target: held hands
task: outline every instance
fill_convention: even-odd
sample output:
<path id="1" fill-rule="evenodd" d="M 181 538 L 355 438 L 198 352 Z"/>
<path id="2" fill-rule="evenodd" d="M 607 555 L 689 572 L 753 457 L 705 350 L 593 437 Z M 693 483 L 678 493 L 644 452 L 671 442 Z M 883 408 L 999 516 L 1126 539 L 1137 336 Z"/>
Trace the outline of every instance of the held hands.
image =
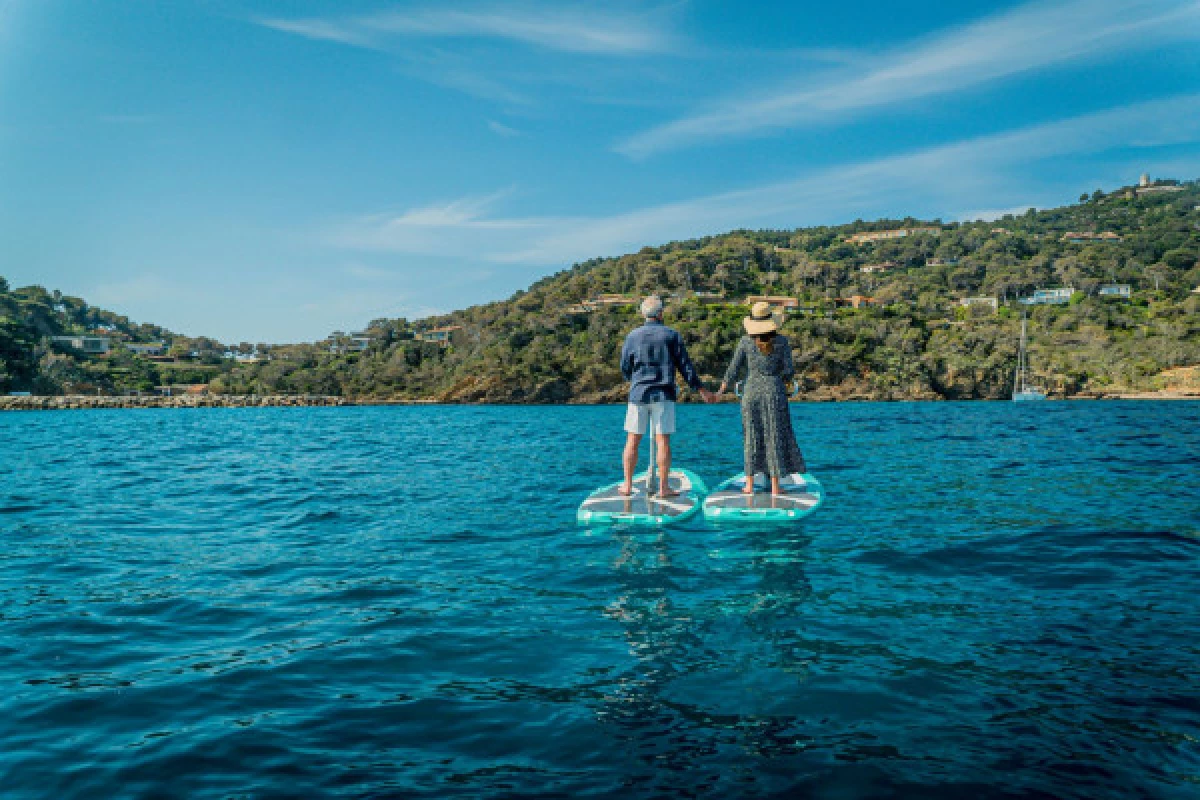
<path id="1" fill-rule="evenodd" d="M 711 392 L 705 389 L 700 389 L 699 392 L 705 403 L 711 404 L 717 400 L 717 396 Z"/>

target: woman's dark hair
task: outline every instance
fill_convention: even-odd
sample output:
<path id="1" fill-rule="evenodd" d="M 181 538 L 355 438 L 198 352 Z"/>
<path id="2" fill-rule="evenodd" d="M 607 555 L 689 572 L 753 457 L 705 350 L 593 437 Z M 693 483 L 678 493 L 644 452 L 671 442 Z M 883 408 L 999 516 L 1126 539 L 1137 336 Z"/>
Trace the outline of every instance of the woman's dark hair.
<path id="1" fill-rule="evenodd" d="M 769 355 L 772 353 L 774 340 L 777 334 L 774 330 L 761 334 L 757 334 L 753 336 L 756 346 L 763 355 Z"/>

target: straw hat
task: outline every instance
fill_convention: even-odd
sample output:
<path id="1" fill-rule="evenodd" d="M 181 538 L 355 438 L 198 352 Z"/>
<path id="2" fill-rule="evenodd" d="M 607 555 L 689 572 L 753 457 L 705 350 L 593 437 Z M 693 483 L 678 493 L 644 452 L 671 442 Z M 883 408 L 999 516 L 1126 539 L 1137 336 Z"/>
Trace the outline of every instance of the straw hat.
<path id="1" fill-rule="evenodd" d="M 778 331 L 778 326 L 774 317 L 771 312 L 771 307 L 769 303 L 761 301 L 752 304 L 750 315 L 743 320 L 743 324 L 747 333 L 751 335 L 759 335 Z"/>

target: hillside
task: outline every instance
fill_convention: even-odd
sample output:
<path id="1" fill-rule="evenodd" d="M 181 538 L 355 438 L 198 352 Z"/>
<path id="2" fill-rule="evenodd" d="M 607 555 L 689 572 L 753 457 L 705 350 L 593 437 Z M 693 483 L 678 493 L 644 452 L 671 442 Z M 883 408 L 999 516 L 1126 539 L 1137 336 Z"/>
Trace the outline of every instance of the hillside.
<path id="1" fill-rule="evenodd" d="M 211 363 L 203 364 L 224 347 L 212 339 L 183 337 L 157 325 L 135 323 L 124 316 L 89 305 L 82 299 L 35 286 L 11 289 L 6 279 L 0 276 L 0 391 L 29 391 L 35 394 L 51 395 L 75 392 L 89 394 L 152 389 L 163 381 L 162 372 L 171 372 L 173 378 L 190 383 L 212 379 L 219 370 Z M 126 344 L 161 343 L 164 353 L 172 353 L 184 359 L 180 364 L 163 365 L 135 354 Z M 101 357 L 82 352 L 62 337 L 85 336 L 106 342 L 110 350 Z"/>
<path id="2" fill-rule="evenodd" d="M 1074 287 L 1068 304 L 1030 306 L 1030 363 L 1038 380 L 1060 396 L 1164 389 L 1174 368 L 1200 364 L 1200 223 L 1200 187 L 1193 183 L 1084 195 L 1079 204 L 985 222 L 944 224 L 907 219 L 780 231 L 740 231 L 643 249 L 635 254 L 591 260 L 539 281 L 513 297 L 424 321 L 374 320 L 360 339 L 361 352 L 336 341 L 273 347 L 265 359 L 247 364 L 217 359 L 210 377 L 212 391 L 236 394 L 334 394 L 360 399 L 539 403 L 620 400 L 624 392 L 616 360 L 625 332 L 639 323 L 631 301 L 653 291 L 668 297 L 668 322 L 681 331 L 703 375 L 718 382 L 739 333 L 747 294 L 794 297 L 797 307 L 786 314 L 785 331 L 806 360 L 801 387 L 807 399 L 999 398 L 1010 393 L 1023 298 L 1042 288 Z M 46 346 L 35 342 L 54 325 L 24 326 L 15 337 L 9 313 L 0 337 L 8 383 L 63 390 L 63 381 L 45 369 Z M 926 228 L 898 238 L 854 242 L 855 234 L 914 228 Z M 50 308 L 79 328 L 99 321 Z M 1130 297 L 1100 295 L 1105 285 L 1129 285 Z M 995 298 L 996 305 L 959 306 L 967 297 Z M 129 389 L 129 379 L 97 384 L 103 391 Z M 147 338 L 151 329 L 140 325 L 127 334 Z M 24 321 L 32 318 L 28 300 L 20 300 Z M 0 293 L 0 300 L 39 290 Z M 29 347 L 43 347 L 42 356 L 29 357 Z"/>
<path id="3" fill-rule="evenodd" d="M 329 355 L 319 347 L 293 348 L 289 359 L 248 366 L 221 378 L 217 387 L 228 392 L 326 392 L 381 399 L 435 398 L 448 401 L 549 402 L 618 400 L 624 395 L 617 359 L 624 333 L 639 322 L 632 305 L 572 307 L 609 293 L 639 297 L 652 291 L 671 296 L 667 321 L 681 330 L 702 373 L 716 382 L 739 335 L 745 295 L 764 294 L 794 296 L 803 310 L 788 315 L 785 327 L 798 353 L 813 357 L 802 377 L 807 399 L 998 398 L 1010 393 L 1022 307 L 1015 300 L 1043 287 L 1072 286 L 1078 290 L 1068 305 L 1030 307 L 1031 363 L 1038 378 L 1058 394 L 1159 389 L 1163 370 L 1200 363 L 1200 296 L 1191 291 L 1200 284 L 1200 188 L 1194 182 L 1170 191 L 1136 194 L 1134 188 L 1082 198 L 1080 204 L 981 223 L 935 225 L 939 231 L 862 244 L 845 241 L 856 233 L 922 225 L 912 219 L 777 231 L 742 231 L 643 249 L 635 254 L 591 260 L 540 281 L 505 301 L 474 307 L 423 322 L 424 327 L 462 326 L 459 343 L 445 349 L 418 341 L 396 341 L 391 332 L 407 329 L 406 321 L 375 321 L 373 327 L 390 331 L 361 354 Z M 973 296 L 995 296 L 999 309 L 955 307 L 955 300 Z M 1097 289 L 1108 283 L 1131 285 L 1130 300 L 1100 298 Z M 872 297 L 878 305 L 851 309 L 840 302 L 857 294 Z M 1064 242 L 1066 233 L 1106 234 L 1116 238 Z"/>

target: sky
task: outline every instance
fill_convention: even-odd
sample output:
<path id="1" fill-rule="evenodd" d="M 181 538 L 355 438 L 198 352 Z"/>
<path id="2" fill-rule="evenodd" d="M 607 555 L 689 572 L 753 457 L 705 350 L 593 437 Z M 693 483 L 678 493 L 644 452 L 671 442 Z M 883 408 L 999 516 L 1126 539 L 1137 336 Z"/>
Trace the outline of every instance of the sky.
<path id="1" fill-rule="evenodd" d="M 707 0 L 572 2 L 210 0 L 0 0 L 0 274 L 15 286 L 38 284 L 179 332 L 233 343 L 310 341 L 384 317 L 419 318 L 498 299 L 579 261 L 739 228 L 787 228 L 904 216 L 961 221 L 1072 203 L 1084 191 L 1128 185 L 1140 176 L 1200 178 L 1200 0 L 1073 0 L 1029 3 L 955 2 L 730 3 Z"/>

